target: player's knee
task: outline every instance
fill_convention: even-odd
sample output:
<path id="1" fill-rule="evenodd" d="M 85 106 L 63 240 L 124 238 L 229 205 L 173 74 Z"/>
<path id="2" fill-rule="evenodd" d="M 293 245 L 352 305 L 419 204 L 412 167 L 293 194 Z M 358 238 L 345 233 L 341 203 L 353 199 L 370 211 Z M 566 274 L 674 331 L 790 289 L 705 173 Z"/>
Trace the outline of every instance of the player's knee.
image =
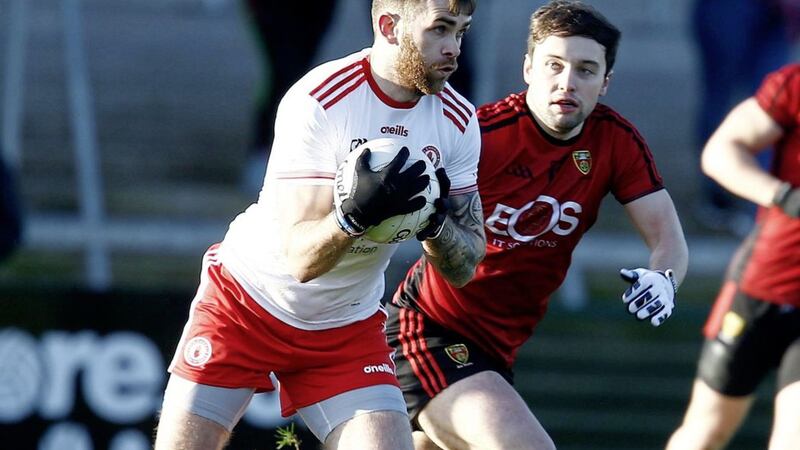
<path id="1" fill-rule="evenodd" d="M 667 448 L 670 449 L 677 449 L 718 450 L 722 449 L 731 437 L 732 432 L 723 428 L 706 423 L 702 424 L 694 423 L 690 424 L 684 423 L 673 435 Z"/>
<path id="2" fill-rule="evenodd" d="M 369 448 L 392 450 L 410 450 L 414 448 L 411 437 L 412 433 L 407 415 L 396 411 L 373 411 L 366 414 L 361 414 L 345 421 L 333 428 L 324 438 L 324 446 L 325 450 L 332 449 Z"/>
<path id="3" fill-rule="evenodd" d="M 424 432 L 420 431 L 415 431 L 412 433 L 412 437 L 415 450 L 441 450 L 441 448 L 432 441 Z"/>

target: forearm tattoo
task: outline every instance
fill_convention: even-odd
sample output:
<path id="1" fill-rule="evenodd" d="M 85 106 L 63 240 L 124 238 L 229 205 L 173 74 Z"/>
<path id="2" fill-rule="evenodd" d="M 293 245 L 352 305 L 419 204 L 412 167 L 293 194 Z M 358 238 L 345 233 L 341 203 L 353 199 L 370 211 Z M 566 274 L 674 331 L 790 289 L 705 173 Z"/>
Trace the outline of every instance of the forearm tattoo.
<path id="1" fill-rule="evenodd" d="M 442 275 L 455 285 L 459 286 L 467 283 L 472 278 L 477 264 L 483 259 L 486 244 L 483 226 L 483 213 L 479 193 L 473 193 L 451 197 L 451 212 L 439 237 L 432 240 L 426 241 L 425 250 L 426 256 Z"/>

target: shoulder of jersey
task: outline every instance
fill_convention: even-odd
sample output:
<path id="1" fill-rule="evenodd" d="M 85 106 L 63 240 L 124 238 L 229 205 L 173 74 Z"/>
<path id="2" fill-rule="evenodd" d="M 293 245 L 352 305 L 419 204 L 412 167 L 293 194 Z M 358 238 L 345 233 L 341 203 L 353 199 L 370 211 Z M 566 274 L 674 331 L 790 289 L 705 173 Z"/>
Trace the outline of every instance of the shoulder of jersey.
<path id="1" fill-rule="evenodd" d="M 612 108 L 604 104 L 598 103 L 590 116 L 596 123 L 599 127 L 609 126 L 615 129 L 623 131 L 628 134 L 632 135 L 637 140 L 644 141 L 640 134 L 634 125 L 619 113 Z"/>
<path id="2" fill-rule="evenodd" d="M 800 73 L 800 63 L 788 63 L 776 71 L 778 72 L 782 72 L 788 76 L 791 75 L 795 75 L 799 73 Z"/>
<path id="3" fill-rule="evenodd" d="M 522 93 L 514 93 L 496 102 L 483 105 L 477 110 L 477 114 L 482 133 L 487 132 L 513 124 L 528 113 L 524 92 Z"/>
<path id="4" fill-rule="evenodd" d="M 359 52 L 340 59 L 325 63 L 311 70 L 298 82 L 297 87 L 303 92 L 315 99 L 325 109 L 330 108 L 367 81 L 368 64 L 365 52 Z"/>
<path id="5" fill-rule="evenodd" d="M 796 94 L 799 85 L 798 80 L 800 80 L 800 64 L 796 63 L 790 63 L 773 72 L 766 76 L 760 88 L 763 90 L 765 86 L 769 86 L 774 90 L 773 94 L 777 97 L 779 93 L 786 95 Z M 786 94 L 788 90 L 791 94 Z"/>
<path id="6" fill-rule="evenodd" d="M 459 129 L 461 133 L 464 133 L 468 124 L 475 113 L 475 108 L 467 99 L 457 92 L 446 82 L 444 89 L 435 96 L 441 101 L 442 114 Z"/>

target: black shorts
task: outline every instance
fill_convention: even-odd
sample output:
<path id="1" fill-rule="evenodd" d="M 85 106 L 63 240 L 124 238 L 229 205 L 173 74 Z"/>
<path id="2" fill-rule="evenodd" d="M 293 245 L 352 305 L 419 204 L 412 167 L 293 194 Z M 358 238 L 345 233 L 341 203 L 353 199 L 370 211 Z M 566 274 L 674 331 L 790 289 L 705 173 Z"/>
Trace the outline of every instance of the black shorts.
<path id="1" fill-rule="evenodd" d="M 414 428 L 419 429 L 415 419 L 428 401 L 448 386 L 471 375 L 488 370 L 497 372 L 513 385 L 513 374 L 501 360 L 494 358 L 475 344 L 462 336 L 439 325 L 419 312 L 409 308 L 400 308 L 390 303 L 385 306 L 389 314 L 387 329 L 388 342 L 396 351 L 394 358 L 396 365 L 396 373 L 407 404 L 408 412 Z"/>
<path id="2" fill-rule="evenodd" d="M 728 286 L 733 297 L 727 310 L 718 312 L 722 315 L 715 337 L 706 340 L 699 360 L 698 377 L 715 390 L 728 396 L 744 396 L 752 394 L 760 383 L 773 368 L 777 368 L 777 386 L 778 390 L 800 379 L 800 308 L 766 302 L 749 296 L 733 286 Z"/>

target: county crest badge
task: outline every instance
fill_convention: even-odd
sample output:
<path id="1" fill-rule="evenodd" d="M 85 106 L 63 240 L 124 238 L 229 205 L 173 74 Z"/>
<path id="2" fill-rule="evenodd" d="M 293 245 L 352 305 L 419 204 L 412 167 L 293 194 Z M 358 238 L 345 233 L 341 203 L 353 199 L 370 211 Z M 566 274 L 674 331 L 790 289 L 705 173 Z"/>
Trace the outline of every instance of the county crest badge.
<path id="1" fill-rule="evenodd" d="M 719 332 L 718 337 L 720 340 L 728 344 L 732 343 L 740 336 L 746 325 L 745 319 L 739 315 L 732 311 L 728 311 L 724 316 L 720 332 Z"/>
<path id="2" fill-rule="evenodd" d="M 445 352 L 449 358 L 458 364 L 463 366 L 468 363 L 469 357 L 469 350 L 465 344 L 454 344 L 456 345 L 451 345 L 445 348 Z"/>
<path id="3" fill-rule="evenodd" d="M 577 150 L 572 152 L 573 160 L 577 168 L 583 175 L 587 175 L 591 171 L 592 160 L 591 153 L 587 150 Z"/>

